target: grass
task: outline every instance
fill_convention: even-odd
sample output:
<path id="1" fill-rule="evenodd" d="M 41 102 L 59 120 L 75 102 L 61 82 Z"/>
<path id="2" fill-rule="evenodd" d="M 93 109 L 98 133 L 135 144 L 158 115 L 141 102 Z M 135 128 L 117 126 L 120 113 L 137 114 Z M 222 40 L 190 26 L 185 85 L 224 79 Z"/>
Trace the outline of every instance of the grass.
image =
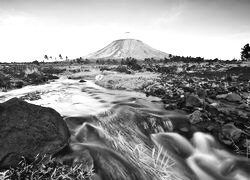
<path id="1" fill-rule="evenodd" d="M 172 160 L 168 153 L 161 148 L 156 146 L 152 148 L 148 147 L 143 143 L 137 143 L 128 141 L 122 132 L 120 132 L 115 136 L 109 136 L 109 141 L 113 142 L 112 143 L 112 148 L 117 152 L 121 154 L 132 164 L 144 174 L 148 177 L 153 180 L 183 180 L 172 171 L 176 163 Z M 38 155 L 34 162 L 30 163 L 26 162 L 24 157 L 16 168 L 10 168 L 6 170 L 0 172 L 0 179 L 13 180 L 31 179 L 32 180 L 89 180 L 94 174 L 93 169 L 89 170 L 85 170 L 85 164 L 77 163 L 72 166 L 60 163 L 49 157 L 44 156 L 41 160 Z"/>
<path id="2" fill-rule="evenodd" d="M 232 145 L 234 149 L 233 151 L 237 154 L 243 156 L 247 158 L 250 158 L 250 154 L 249 156 L 250 152 L 250 145 L 248 141 L 247 140 L 246 138 L 246 149 L 243 150 L 241 149 L 240 148 L 231 137 L 230 141 L 231 139 Z"/>
<path id="3" fill-rule="evenodd" d="M 136 144 L 134 143 L 128 142 L 124 137 L 120 131 L 117 135 L 112 137 L 114 144 L 114 149 L 124 155 L 127 156 L 126 158 L 137 167 L 144 171 L 144 173 L 151 177 L 152 179 L 163 180 L 182 180 L 182 178 L 177 175 L 173 170 L 174 166 L 175 166 L 175 162 L 169 155 L 166 151 L 164 151 L 162 147 L 158 147 L 154 146 L 152 149 L 148 147 L 143 143 Z"/>
<path id="4" fill-rule="evenodd" d="M 49 157 L 44 156 L 41 158 L 36 158 L 34 162 L 30 163 L 26 163 L 28 162 L 23 157 L 16 168 L 10 168 L 6 170 L 0 171 L 0 179 L 7 180 L 40 180 L 86 180 L 93 175 L 93 170 L 91 170 L 87 172 L 84 170 L 83 164 L 75 164 L 74 166 L 70 166 L 59 163 Z"/>
<path id="5" fill-rule="evenodd" d="M 9 180 L 22 180 L 24 179 L 35 180 L 85 180 L 90 179 L 93 174 L 93 169 L 88 172 L 84 171 L 84 164 L 76 164 L 72 167 L 67 165 L 62 164 L 50 159 L 45 163 L 40 160 L 36 160 L 32 163 L 27 163 L 24 157 L 23 160 L 19 163 L 18 167 L 9 169 L 4 171 L 0 171 L 0 179 Z M 152 179 L 167 180 L 180 180 L 173 172 L 171 169 L 174 165 L 174 161 L 170 158 L 168 154 L 161 148 L 154 147 L 150 153 L 149 149 L 142 144 L 137 145 L 133 148 L 130 143 L 126 142 L 124 138 L 119 134 L 115 139 L 115 144 L 116 150 L 121 151 L 125 151 L 127 156 L 128 155 L 135 165 L 143 170 L 145 174 L 150 175 Z"/>
<path id="6" fill-rule="evenodd" d="M 92 68 L 88 69 L 83 69 L 79 71 L 81 72 L 73 73 L 73 74 L 70 72 L 65 72 L 64 74 L 68 76 L 69 78 L 74 79 L 80 79 L 91 80 L 95 79 L 95 77 L 101 73 L 98 69 Z"/>
<path id="7" fill-rule="evenodd" d="M 140 170 L 141 173 L 153 180 L 181 180 L 188 179 L 183 177 L 184 176 L 181 172 L 177 172 L 178 166 L 168 153 L 160 147 L 154 146 L 149 137 L 147 137 L 139 133 L 137 127 L 133 122 L 129 121 L 130 117 L 129 114 L 124 113 L 120 114 L 116 112 L 109 111 L 105 111 L 104 113 L 99 115 L 97 119 L 100 119 L 100 126 L 105 134 L 108 141 L 110 142 L 109 145 L 112 149 L 123 156 L 136 169 Z"/>
<path id="8" fill-rule="evenodd" d="M 132 74 L 116 73 L 112 73 L 104 75 L 102 79 L 98 80 L 95 82 L 96 84 L 109 89 L 127 90 L 140 91 L 144 89 L 144 88 L 150 84 L 151 84 L 158 78 L 158 74 L 149 72 L 140 72 L 138 73 Z"/>

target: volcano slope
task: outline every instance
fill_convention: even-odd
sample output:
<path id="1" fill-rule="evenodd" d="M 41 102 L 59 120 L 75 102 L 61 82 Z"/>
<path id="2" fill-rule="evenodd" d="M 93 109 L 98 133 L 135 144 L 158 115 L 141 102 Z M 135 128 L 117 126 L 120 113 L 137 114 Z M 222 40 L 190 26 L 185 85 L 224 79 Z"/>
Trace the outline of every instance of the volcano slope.
<path id="1" fill-rule="evenodd" d="M 138 60 L 143 60 L 146 58 L 150 58 L 163 59 L 169 57 L 169 54 L 166 53 L 155 49 L 151 47 L 143 42 L 139 40 L 133 39 L 122 39 L 118 40 L 115 40 L 105 47 L 95 52 L 83 57 L 83 58 L 88 59 L 119 59 L 134 58 Z"/>

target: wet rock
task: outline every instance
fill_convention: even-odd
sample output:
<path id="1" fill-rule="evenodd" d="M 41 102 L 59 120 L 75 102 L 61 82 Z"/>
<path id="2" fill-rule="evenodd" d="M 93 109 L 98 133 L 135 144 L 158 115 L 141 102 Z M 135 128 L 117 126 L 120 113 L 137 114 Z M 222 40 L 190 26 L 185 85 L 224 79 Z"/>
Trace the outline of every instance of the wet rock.
<path id="1" fill-rule="evenodd" d="M 238 141 L 240 137 L 243 132 L 243 131 L 235 126 L 234 123 L 227 123 L 229 124 L 225 124 L 222 128 L 222 132 L 221 132 L 223 137 L 224 137 L 225 140 L 222 141 L 224 142 L 229 140 Z M 224 144 L 228 144 L 227 142 Z"/>
<path id="2" fill-rule="evenodd" d="M 1 104 L 0 105 L 0 149 L 0 167 L 16 166 L 22 155 L 28 160 L 32 161 L 36 155 L 52 154 L 58 151 L 68 144 L 68 140 L 70 136 L 70 134 L 66 124 L 63 120 L 59 113 L 52 109 L 31 104 L 30 104 L 18 98 L 14 98 Z"/>
<path id="3" fill-rule="evenodd" d="M 33 93 L 29 93 L 19 98 L 22 100 L 34 101 L 37 100 L 41 99 L 40 92 L 31 92 Z"/>
<path id="4" fill-rule="evenodd" d="M 194 111 L 191 115 L 190 113 L 188 120 L 189 118 L 189 122 L 192 124 L 196 124 L 199 123 L 203 121 L 202 117 L 202 113 L 198 110 Z"/>

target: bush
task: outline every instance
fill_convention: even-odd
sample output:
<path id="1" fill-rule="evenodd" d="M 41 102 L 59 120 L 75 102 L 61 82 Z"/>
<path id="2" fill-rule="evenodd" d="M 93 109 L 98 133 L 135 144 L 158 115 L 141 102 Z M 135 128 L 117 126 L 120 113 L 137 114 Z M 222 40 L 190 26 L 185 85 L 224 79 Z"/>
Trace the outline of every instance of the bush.
<path id="1" fill-rule="evenodd" d="M 131 71 L 129 70 L 128 69 L 126 66 L 119 66 L 114 70 L 121 73 L 131 74 Z"/>

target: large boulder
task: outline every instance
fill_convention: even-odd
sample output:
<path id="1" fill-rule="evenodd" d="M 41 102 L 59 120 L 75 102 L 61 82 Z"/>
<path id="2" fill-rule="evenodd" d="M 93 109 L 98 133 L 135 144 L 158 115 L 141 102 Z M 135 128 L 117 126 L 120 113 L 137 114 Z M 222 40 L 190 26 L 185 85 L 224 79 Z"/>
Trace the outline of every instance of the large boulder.
<path id="1" fill-rule="evenodd" d="M 0 161 L 0 168 L 5 167 L 16 166 L 22 156 L 28 160 L 32 161 L 36 155 L 51 154 L 55 153 L 60 150 L 67 145 L 70 135 L 68 128 L 66 124 L 63 120 L 59 113 L 52 109 L 31 104 L 17 98 L 14 98 L 0 104 Z"/>

